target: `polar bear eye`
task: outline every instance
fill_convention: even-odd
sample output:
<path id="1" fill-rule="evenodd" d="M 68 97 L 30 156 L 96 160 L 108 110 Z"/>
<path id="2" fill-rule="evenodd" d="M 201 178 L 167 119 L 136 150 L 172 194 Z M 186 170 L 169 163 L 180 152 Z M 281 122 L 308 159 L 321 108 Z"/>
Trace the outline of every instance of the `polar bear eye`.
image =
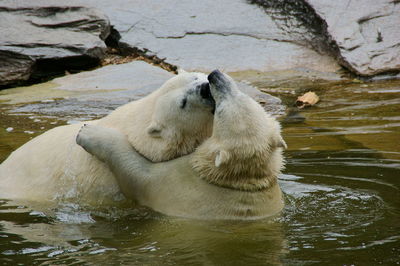
<path id="1" fill-rule="evenodd" d="M 181 102 L 180 108 L 183 109 L 185 108 L 187 102 L 187 98 L 184 98 Z"/>

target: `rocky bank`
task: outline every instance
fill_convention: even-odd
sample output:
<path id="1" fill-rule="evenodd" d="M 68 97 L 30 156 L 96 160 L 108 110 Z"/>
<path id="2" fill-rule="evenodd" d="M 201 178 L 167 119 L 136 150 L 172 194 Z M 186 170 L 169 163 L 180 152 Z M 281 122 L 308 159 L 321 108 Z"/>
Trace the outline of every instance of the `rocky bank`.
<path id="1" fill-rule="evenodd" d="M 121 0 L 74 0 L 67 3 L 53 0 L 20 1 L 2 0 L 0 6 L 0 86 L 7 87 L 48 76 L 63 74 L 65 70 L 74 72 L 96 66 L 105 55 L 107 45 L 116 48 L 123 54 L 138 53 L 176 67 L 207 72 L 217 68 L 251 80 L 261 73 L 289 73 L 284 79 L 299 75 L 311 80 L 342 80 L 339 70 L 343 67 L 359 76 L 372 76 L 383 73 L 399 73 L 400 66 L 400 2 L 393 0 L 365 0 L 359 1 L 341 0 L 337 1 L 321 0 L 258 0 L 184 1 L 170 0 L 166 1 L 144 0 L 127 1 Z"/>
<path id="2" fill-rule="evenodd" d="M 6 1 L 0 1 L 0 85 L 16 84 L 37 77 L 62 73 L 66 70 L 80 70 L 96 66 L 105 53 L 106 45 L 104 41 L 110 33 L 110 22 L 105 14 L 91 7 L 65 5 L 61 3 L 44 1 Z"/>

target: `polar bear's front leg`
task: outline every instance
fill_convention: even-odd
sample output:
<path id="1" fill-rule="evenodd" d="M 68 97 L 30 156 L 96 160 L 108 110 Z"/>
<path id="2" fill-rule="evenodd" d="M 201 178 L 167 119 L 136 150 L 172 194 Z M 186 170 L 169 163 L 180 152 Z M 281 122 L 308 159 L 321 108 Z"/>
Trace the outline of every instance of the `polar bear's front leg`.
<path id="1" fill-rule="evenodd" d="M 89 153 L 95 156 L 100 160 L 106 163 L 115 176 L 122 192 L 126 197 L 136 199 L 139 194 L 143 191 L 143 188 L 151 179 L 149 172 L 154 164 L 135 151 L 124 135 L 119 131 L 114 129 L 91 125 L 85 125 L 80 130 L 76 138 L 76 142 L 81 146 Z"/>
<path id="2" fill-rule="evenodd" d="M 106 162 L 114 151 L 122 148 L 131 146 L 124 135 L 120 132 L 114 129 L 91 125 L 84 125 L 80 130 L 76 138 L 76 143 L 83 147 L 87 152 L 97 157 L 100 161 Z"/>

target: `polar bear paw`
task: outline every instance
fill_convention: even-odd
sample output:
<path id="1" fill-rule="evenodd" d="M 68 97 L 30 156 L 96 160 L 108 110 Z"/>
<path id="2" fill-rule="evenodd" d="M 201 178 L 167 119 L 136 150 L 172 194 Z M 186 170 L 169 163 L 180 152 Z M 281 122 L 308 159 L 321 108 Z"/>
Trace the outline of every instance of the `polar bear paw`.
<path id="1" fill-rule="evenodd" d="M 76 143 L 79 145 L 89 153 L 95 156 L 102 161 L 106 161 L 108 156 L 110 156 L 119 147 L 129 145 L 126 138 L 123 134 L 116 130 L 111 128 L 107 128 L 93 125 L 89 125 L 85 124 L 81 128 L 76 137 Z"/>

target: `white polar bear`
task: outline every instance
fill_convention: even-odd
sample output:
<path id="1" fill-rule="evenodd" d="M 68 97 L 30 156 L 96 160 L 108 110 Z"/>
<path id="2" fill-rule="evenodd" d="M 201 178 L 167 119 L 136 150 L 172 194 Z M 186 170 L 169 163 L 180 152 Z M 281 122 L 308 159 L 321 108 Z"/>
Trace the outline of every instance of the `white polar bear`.
<path id="1" fill-rule="evenodd" d="M 77 138 L 77 143 L 90 153 L 106 163 L 114 174 L 122 191 L 126 197 L 134 199 L 141 204 L 168 215 L 191 218 L 210 219 L 255 219 L 277 214 L 283 207 L 282 193 L 277 182 L 277 177 L 283 165 L 282 148 L 287 147 L 281 136 L 279 123 L 267 114 L 261 106 L 248 96 L 239 91 L 232 79 L 217 70 L 209 74 L 211 93 L 216 103 L 212 136 L 203 143 L 191 154 L 167 162 L 153 163 L 144 158 L 132 148 L 124 135 L 116 130 L 89 125 L 82 128 Z"/>
<path id="2" fill-rule="evenodd" d="M 33 139 L 12 153 L 0 166 L 0 197 L 10 199 L 25 199 L 39 201 L 45 201 L 64 198 L 77 199 L 81 203 L 95 203 L 96 205 L 123 198 L 114 177 L 107 167 L 76 144 L 75 139 L 82 124 L 76 124 L 54 128 Z M 210 93 L 207 76 L 201 73 L 195 73 L 183 72 L 167 81 L 163 86 L 148 96 L 120 107 L 107 116 L 99 120 L 87 122 L 88 124 L 117 129 L 126 135 L 130 144 L 141 154 L 150 160 L 156 162 L 168 160 L 190 153 L 211 134 L 213 119 L 213 112 L 215 105 Z"/>

